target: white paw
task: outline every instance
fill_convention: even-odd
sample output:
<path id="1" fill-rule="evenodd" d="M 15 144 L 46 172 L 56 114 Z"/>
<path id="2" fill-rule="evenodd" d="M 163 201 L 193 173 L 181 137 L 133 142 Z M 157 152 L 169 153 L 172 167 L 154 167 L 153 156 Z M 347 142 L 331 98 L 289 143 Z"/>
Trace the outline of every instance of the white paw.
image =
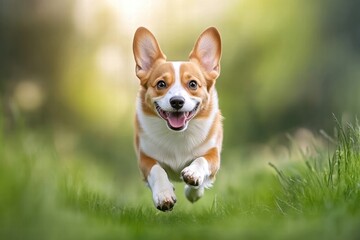
<path id="1" fill-rule="evenodd" d="M 195 188 L 188 185 L 185 185 L 185 195 L 188 200 L 193 203 L 200 199 L 204 194 L 204 187 Z"/>
<path id="2" fill-rule="evenodd" d="M 172 186 L 168 186 L 170 187 L 164 189 L 158 190 L 153 191 L 153 200 L 156 208 L 162 211 L 171 211 L 173 208 L 177 200 L 175 195 L 174 190 Z"/>
<path id="3" fill-rule="evenodd" d="M 190 165 L 182 170 L 181 175 L 182 178 L 185 183 L 192 186 L 201 186 L 203 183 L 205 178 L 205 174 L 204 171 L 203 171 L 196 166 L 198 165 Z"/>

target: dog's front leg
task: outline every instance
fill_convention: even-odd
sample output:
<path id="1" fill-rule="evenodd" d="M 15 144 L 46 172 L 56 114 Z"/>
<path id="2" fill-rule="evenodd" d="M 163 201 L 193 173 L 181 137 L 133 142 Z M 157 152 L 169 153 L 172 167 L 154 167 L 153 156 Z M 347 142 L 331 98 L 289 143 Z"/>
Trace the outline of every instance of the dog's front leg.
<path id="1" fill-rule="evenodd" d="M 192 202 L 196 201 L 202 197 L 204 193 L 204 188 L 210 187 L 219 168 L 220 164 L 220 159 L 219 152 L 216 148 L 212 148 L 203 156 L 195 159 L 190 165 L 182 170 L 181 175 L 182 178 L 186 184 L 185 189 L 185 194 L 188 200 Z"/>
<path id="2" fill-rule="evenodd" d="M 156 208 L 162 211 L 171 211 L 176 203 L 176 197 L 174 192 L 174 188 L 172 184 L 169 180 L 167 174 L 163 168 L 153 159 L 145 155 L 141 154 L 140 159 L 140 167 L 149 186 L 152 192 L 153 198 L 154 203 Z"/>
<path id="3" fill-rule="evenodd" d="M 153 200 L 155 205 L 159 210 L 164 211 L 171 211 L 176 202 L 176 198 L 173 185 L 171 184 L 165 171 L 162 167 L 157 164 L 152 167 L 152 168 L 147 178 L 147 181 L 152 192 L 153 196 Z"/>

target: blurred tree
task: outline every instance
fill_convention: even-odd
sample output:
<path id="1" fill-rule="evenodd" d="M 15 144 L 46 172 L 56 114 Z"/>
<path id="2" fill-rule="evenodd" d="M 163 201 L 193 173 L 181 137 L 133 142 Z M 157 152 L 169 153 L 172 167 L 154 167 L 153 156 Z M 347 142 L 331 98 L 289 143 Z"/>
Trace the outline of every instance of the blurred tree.
<path id="1" fill-rule="evenodd" d="M 0 0 L 0 93 L 3 104 L 7 110 L 7 115 L 11 114 L 10 108 L 14 100 L 13 97 L 15 89 L 18 83 L 23 81 L 32 83 L 40 88 L 46 98 L 43 105 L 33 113 L 29 114 L 27 119 L 42 124 L 47 121 L 50 114 L 53 110 L 58 108 L 56 98 L 56 83 L 59 79 L 59 72 L 62 62 L 67 60 L 62 58 L 62 53 L 66 45 L 71 28 L 71 19 L 69 15 L 71 12 L 71 5 L 69 1 L 24 0 Z M 8 120 L 12 118 L 9 115 Z"/>
<path id="2" fill-rule="evenodd" d="M 358 1 L 349 0 L 345 1 L 294 1 L 278 0 L 270 1 L 256 0 L 239 2 L 224 19 L 224 45 L 225 49 L 222 68 L 222 75 L 219 81 L 219 87 L 227 131 L 227 144 L 235 146 L 242 142 L 263 141 L 275 134 L 302 126 L 315 130 L 322 128 L 329 130 L 333 127 L 332 113 L 339 115 L 345 114 L 356 115 L 360 110 L 360 102 L 358 97 L 360 93 L 359 56 L 360 15 L 358 14 L 360 7 Z"/>
<path id="3" fill-rule="evenodd" d="M 265 141 L 274 134 L 291 130 L 300 126 L 316 130 L 320 128 L 329 129 L 333 126 L 331 113 L 354 115 L 360 112 L 360 13 L 360 2 L 355 0 L 290 1 L 286 0 L 235 0 L 228 3 L 230 7 L 221 9 L 224 13 L 216 19 L 216 24 L 222 33 L 223 45 L 222 73 L 217 85 L 222 109 L 225 119 L 225 147 L 237 147 L 241 143 Z M 133 103 L 137 85 L 131 53 L 132 29 L 125 29 L 125 24 L 119 24 L 116 14 L 122 14 L 121 8 L 126 7 L 126 0 L 117 5 L 115 1 L 105 8 L 103 3 L 88 1 L 0 0 L 0 100 L 5 107 L 8 122 L 14 112 L 14 106 L 25 106 L 22 113 L 31 124 L 41 126 L 47 123 L 56 122 L 70 126 L 72 132 L 78 133 L 86 139 L 85 147 L 103 153 L 115 145 L 105 143 L 99 146 L 97 139 L 106 139 L 120 144 L 125 156 L 131 149 L 131 130 L 134 108 Z M 209 20 L 204 11 L 190 9 L 200 21 L 190 25 L 186 18 L 189 12 L 187 2 L 181 2 L 161 4 L 160 0 L 153 4 L 146 4 L 148 8 L 162 6 L 170 17 L 172 8 L 180 8 L 173 20 L 164 22 L 163 16 L 158 14 L 156 23 L 162 31 L 156 34 L 165 53 L 169 53 L 169 60 L 186 58 L 201 27 L 214 24 L 215 18 Z M 136 4 L 130 4 L 134 11 L 127 11 L 127 17 L 142 18 L 136 14 Z M 119 6 L 117 11 L 109 11 L 109 6 Z M 216 7 L 211 10 L 215 15 L 219 12 Z M 143 19 L 153 19 L 152 14 Z"/>

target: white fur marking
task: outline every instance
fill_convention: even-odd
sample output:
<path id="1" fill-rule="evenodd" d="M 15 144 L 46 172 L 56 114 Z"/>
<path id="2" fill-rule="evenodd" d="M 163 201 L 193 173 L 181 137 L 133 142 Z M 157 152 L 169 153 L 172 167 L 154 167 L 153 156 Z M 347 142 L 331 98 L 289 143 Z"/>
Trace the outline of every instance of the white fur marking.
<path id="1" fill-rule="evenodd" d="M 175 79 L 174 83 L 170 88 L 165 95 L 154 99 L 159 106 L 165 111 L 174 111 L 173 107 L 170 104 L 170 99 L 175 96 L 180 96 L 184 98 L 185 100 L 184 106 L 181 109 L 181 111 L 185 111 L 189 112 L 193 110 L 197 104 L 198 103 L 202 100 L 197 97 L 191 96 L 183 87 L 181 81 L 180 71 L 180 67 L 183 62 L 171 62 L 173 66 L 175 74 Z"/>
<path id="2" fill-rule="evenodd" d="M 168 177 L 179 182 L 180 178 L 180 173 L 183 169 L 186 166 L 197 157 L 202 156 L 210 149 L 217 146 L 217 134 L 213 134 L 215 135 L 205 143 L 204 142 L 209 132 L 218 111 L 218 102 L 215 88 L 211 96 L 213 104 L 212 111 L 208 118 L 200 119 L 193 119 L 190 121 L 186 130 L 182 132 L 175 132 L 169 130 L 164 120 L 157 116 L 147 116 L 142 110 L 141 104 L 142 100 L 138 96 L 137 103 L 137 114 L 140 125 L 143 131 L 139 133 L 140 143 L 140 149 L 148 156 L 154 159 L 156 159 L 161 166 L 167 166 Z"/>

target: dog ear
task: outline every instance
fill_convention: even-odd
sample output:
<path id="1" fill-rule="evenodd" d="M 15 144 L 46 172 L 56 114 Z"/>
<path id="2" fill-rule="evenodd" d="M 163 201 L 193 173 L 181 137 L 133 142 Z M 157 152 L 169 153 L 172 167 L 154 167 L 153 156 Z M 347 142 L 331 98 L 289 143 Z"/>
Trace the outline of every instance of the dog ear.
<path id="1" fill-rule="evenodd" d="M 220 72 L 221 45 L 221 40 L 220 35 L 217 29 L 213 27 L 210 27 L 203 32 L 199 37 L 197 41 L 194 46 L 194 47 L 189 56 L 190 61 L 195 61 L 201 65 L 207 76 L 208 80 L 214 80 L 219 76 Z"/>
<path id="2" fill-rule="evenodd" d="M 166 61 L 166 56 L 162 52 L 156 39 L 152 33 L 147 29 L 143 27 L 139 27 L 135 33 L 133 41 L 133 51 L 136 64 L 136 74 L 138 78 L 142 81 L 148 77 L 149 71 L 157 61 L 161 60 Z"/>

